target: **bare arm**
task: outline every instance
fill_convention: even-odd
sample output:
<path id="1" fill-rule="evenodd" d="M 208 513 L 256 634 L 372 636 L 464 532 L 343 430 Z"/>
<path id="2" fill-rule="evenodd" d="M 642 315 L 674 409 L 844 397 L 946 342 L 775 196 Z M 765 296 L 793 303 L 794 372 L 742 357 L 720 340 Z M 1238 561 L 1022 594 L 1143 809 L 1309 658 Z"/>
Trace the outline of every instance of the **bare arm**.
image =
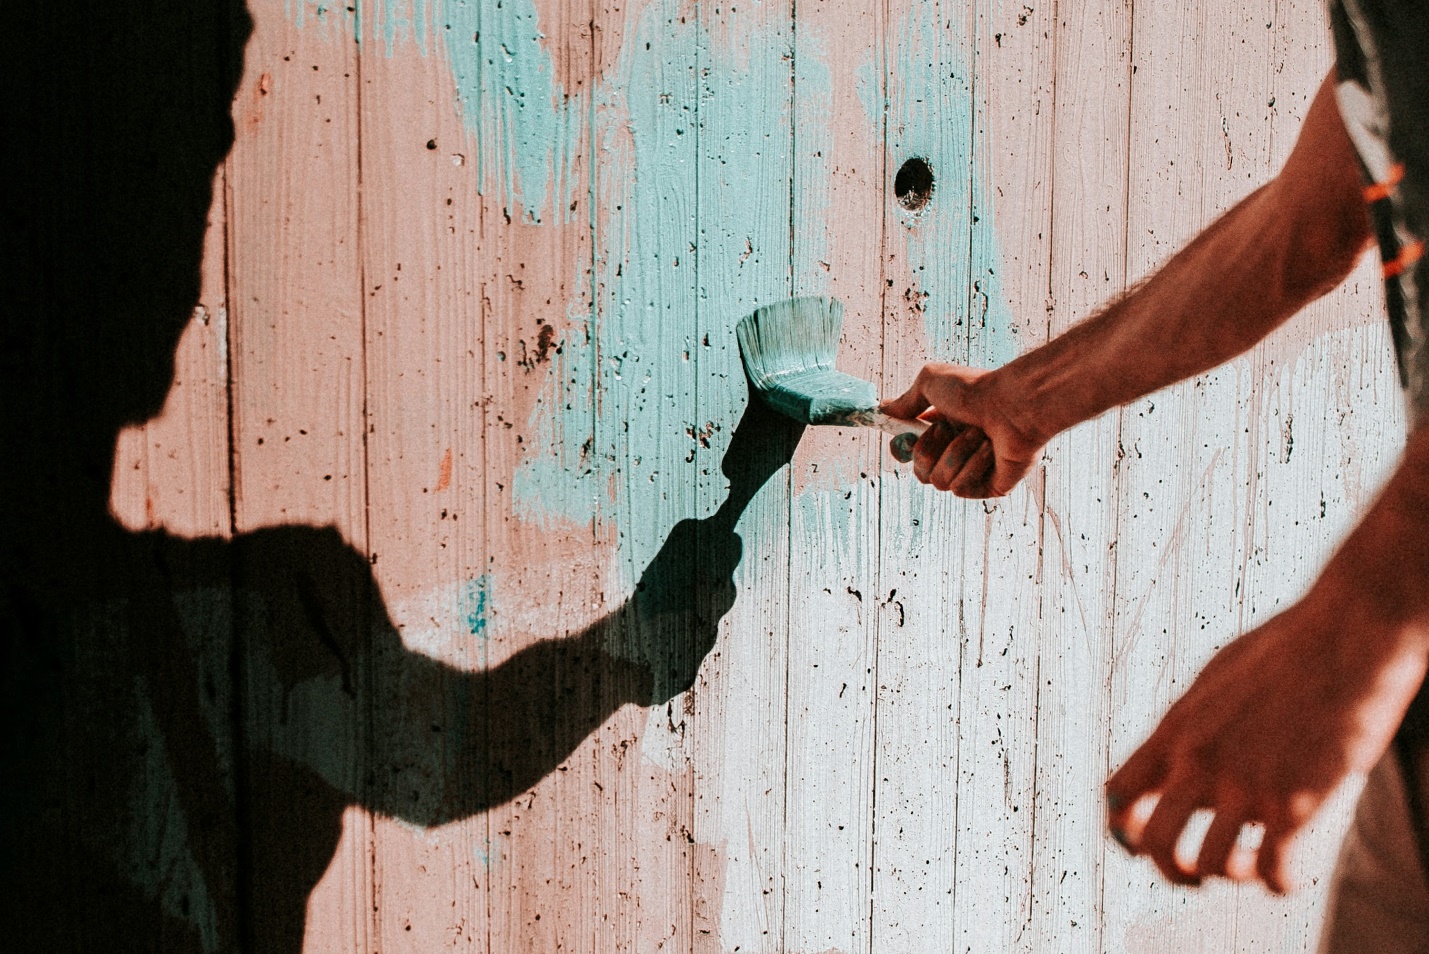
<path id="1" fill-rule="evenodd" d="M 1109 826 L 1128 850 L 1149 856 L 1168 879 L 1189 885 L 1214 875 L 1261 880 L 1276 892 L 1290 889 L 1289 850 L 1307 822 L 1349 773 L 1367 771 L 1385 753 L 1429 666 L 1429 427 L 1414 432 L 1396 474 L 1304 599 L 1219 652 L 1107 785 Z M 969 497 L 1006 494 L 1027 471 L 1047 439 L 1078 422 L 1239 355 L 1345 277 L 1371 236 L 1357 165 L 1327 78 L 1317 95 L 1292 155 L 1278 178 L 1242 201 L 1125 298 L 1056 339 L 992 373 L 932 364 L 888 410 L 903 417 L 928 410 L 952 424 L 929 430 L 914 453 L 918 479 Z M 1215 815 L 1194 861 L 1176 857 L 1176 846 L 1191 815 L 1206 807 Z M 1258 851 L 1237 845 L 1244 824 L 1265 826 Z"/>
<path id="2" fill-rule="evenodd" d="M 926 366 L 910 391 L 888 405 L 890 413 L 908 418 L 932 408 L 944 419 L 971 426 L 956 436 L 953 429 L 933 428 L 914 452 L 917 477 L 966 497 L 1005 495 L 1028 470 L 1042 445 L 1061 431 L 1119 405 L 1216 366 L 1247 350 L 1311 301 L 1337 286 L 1353 267 L 1371 235 L 1355 153 L 1338 114 L 1329 77 L 1316 95 L 1294 150 L 1278 177 L 1237 204 L 1133 291 L 1059 337 L 991 373 L 939 364 Z"/>
<path id="3" fill-rule="evenodd" d="M 1385 753 L 1425 675 L 1429 651 L 1429 428 L 1419 427 L 1411 437 L 1403 460 L 1380 496 L 1303 599 L 1262 626 L 1238 638 L 1215 656 L 1149 737 L 1108 783 L 1109 826 L 1130 851 L 1149 856 L 1169 880 L 1190 885 L 1212 875 L 1261 880 L 1278 893 L 1292 888 L 1288 862 L 1291 845 L 1317 810 L 1349 774 L 1368 771 Z M 1214 809 L 1215 817 L 1194 862 L 1176 857 L 1176 845 L 1191 814 L 1200 807 Z M 1259 852 L 1237 848 L 1237 835 L 1246 822 L 1265 825 Z M 1149 816 L 1137 808 L 1150 795 L 1159 799 Z"/>

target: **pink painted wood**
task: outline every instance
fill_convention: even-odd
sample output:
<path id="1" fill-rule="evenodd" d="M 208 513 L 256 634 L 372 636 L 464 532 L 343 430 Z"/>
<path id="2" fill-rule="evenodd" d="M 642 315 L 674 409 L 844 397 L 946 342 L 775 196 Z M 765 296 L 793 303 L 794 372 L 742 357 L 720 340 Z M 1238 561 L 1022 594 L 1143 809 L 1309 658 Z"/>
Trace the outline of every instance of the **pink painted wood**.
<path id="1" fill-rule="evenodd" d="M 1285 901 L 1222 886 L 1194 894 L 1167 887 L 1105 843 L 1099 785 L 1214 649 L 1295 596 L 1395 458 L 1398 431 L 1376 408 L 1396 403 L 1371 277 L 1360 276 L 1241 362 L 1061 436 L 1021 489 L 986 505 L 933 494 L 892 463 L 877 435 L 828 430 L 793 438 L 766 421 L 763 450 L 727 455 L 747 400 L 730 328 L 757 305 L 796 294 L 836 295 L 848 306 L 839 366 L 896 393 L 929 358 L 991 365 L 1056 334 L 1145 273 L 1235 199 L 1275 173 L 1329 57 L 1317 4 L 1008 5 L 560 0 L 339 7 L 254 0 L 232 152 L 220 173 L 199 309 L 180 347 L 177 381 L 163 416 L 120 438 L 111 507 L 128 527 L 251 540 L 261 527 L 334 527 L 336 535 L 302 531 L 348 589 L 315 598 L 348 622 L 323 667 L 285 669 L 283 633 L 239 644 L 245 804 L 257 866 L 300 854 L 306 866 L 256 873 L 246 914 L 255 938 L 296 910 L 303 951 L 1232 951 L 1311 949 L 1344 804 L 1327 814 L 1301 861 L 1314 886 Z M 931 162 L 936 188 L 917 212 L 898 204 L 896 173 L 911 157 Z M 773 476 L 726 526 L 720 506 L 761 452 Z M 304 798 L 276 801 L 267 779 L 302 774 Z M 239 569 L 238 612 L 264 612 Z"/>

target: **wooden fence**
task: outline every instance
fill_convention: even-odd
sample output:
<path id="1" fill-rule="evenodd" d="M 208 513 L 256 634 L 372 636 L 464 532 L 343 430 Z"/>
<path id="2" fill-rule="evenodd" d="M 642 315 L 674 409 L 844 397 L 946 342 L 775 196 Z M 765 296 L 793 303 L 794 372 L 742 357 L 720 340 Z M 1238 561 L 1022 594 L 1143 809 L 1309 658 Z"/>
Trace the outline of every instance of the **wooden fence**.
<path id="1" fill-rule="evenodd" d="M 1214 650 L 1300 593 L 1395 461 L 1404 425 L 1372 269 L 1236 363 L 1062 435 L 1012 496 L 984 504 L 936 494 L 890 459 L 878 434 L 790 429 L 747 413 L 733 323 L 759 305 L 797 294 L 836 295 L 849 308 L 839 366 L 897 394 L 931 358 L 992 367 L 1054 335 L 1135 281 L 1279 167 L 1331 57 L 1322 6 L 1298 0 L 1049 3 L 801 0 L 252 0 L 232 150 L 217 171 L 200 304 L 179 346 L 176 380 L 162 415 L 120 437 L 111 507 L 130 530 L 262 541 L 262 528 L 336 527 L 316 559 L 368 567 L 379 588 L 361 650 L 289 676 L 284 633 L 238 640 L 234 687 L 243 818 L 286 817 L 278 841 L 321 829 L 301 871 L 262 872 L 282 851 L 258 844 L 237 877 L 280 882 L 239 894 L 260 940 L 269 904 L 299 911 L 304 951 L 1197 952 L 1312 950 L 1346 798 L 1328 813 L 1301 857 L 1308 887 L 1285 901 L 1251 888 L 1172 889 L 1105 839 L 1100 786 Z M 145 890 L 202 937 L 218 936 L 213 904 L 174 902 L 169 888 L 199 866 L 179 843 Z M 331 793 L 304 801 L 263 781 L 289 764 Z M 256 569 L 215 599 L 241 614 L 252 589 L 286 585 Z M 932 185 L 897 173 L 918 158 Z"/>

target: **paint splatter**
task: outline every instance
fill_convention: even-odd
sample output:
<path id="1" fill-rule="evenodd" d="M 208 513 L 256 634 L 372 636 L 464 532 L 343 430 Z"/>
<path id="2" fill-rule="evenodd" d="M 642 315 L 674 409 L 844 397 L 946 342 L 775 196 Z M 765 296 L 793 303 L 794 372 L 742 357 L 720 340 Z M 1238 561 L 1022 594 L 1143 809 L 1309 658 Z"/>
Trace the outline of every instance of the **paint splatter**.
<path id="1" fill-rule="evenodd" d="M 587 89 L 564 90 L 533 1 L 383 0 L 369 28 L 387 55 L 445 55 L 472 142 L 475 186 L 529 224 L 567 224 L 595 209 L 594 277 L 571 282 L 568 326 L 587 330 L 558 346 L 546 324 L 528 348 L 529 370 L 547 375 L 513 483 L 515 513 L 533 524 L 605 522 L 617 512 L 630 518 L 621 555 L 630 568 L 643 566 L 675 521 L 720 496 L 723 478 L 707 464 L 723 451 L 718 434 L 708 455 L 691 455 L 685 435 L 713 406 L 736 415 L 744 396 L 732 331 L 735 321 L 788 286 L 789 261 L 779 254 L 752 254 L 750 208 L 725 184 L 760 182 L 789 159 L 791 115 L 771 104 L 768 79 L 791 76 L 787 30 L 732 37 L 710 31 L 677 0 L 654 0 L 630 16 L 615 63 Z M 927 262 L 959 250 L 969 261 L 969 286 L 907 288 L 910 318 L 922 321 L 931 356 L 992 367 L 1015 354 L 1012 319 L 1000 288 L 1000 258 L 982 170 L 968 142 L 975 120 L 964 40 L 924 4 L 912 4 L 892 27 L 890 74 L 897 86 L 885 98 L 873 58 L 839 71 L 866 108 L 869 138 L 881 140 L 886 123 L 896 154 L 925 157 L 937 177 L 937 197 L 908 222 L 908 258 Z M 801 220 L 797 240 L 801 256 L 816 259 L 832 215 L 827 183 L 806 180 L 794 200 Z M 801 103 L 825 100 L 835 79 L 824 50 L 805 37 L 797 69 Z M 800 111 L 800 139 L 806 144 L 829 139 L 833 111 Z M 298 22 L 328 15 L 310 0 L 289 10 Z M 579 176 L 577 158 L 588 153 L 600 162 Z"/>
<path id="2" fill-rule="evenodd" d="M 459 597 L 458 613 L 464 623 L 468 634 L 482 640 L 487 638 L 487 618 L 488 598 L 490 579 L 486 574 L 463 584 Z"/>
<path id="3" fill-rule="evenodd" d="M 438 492 L 446 490 L 450 487 L 452 474 L 453 460 L 453 452 L 451 448 L 447 448 L 440 462 L 438 478 L 435 489 Z"/>

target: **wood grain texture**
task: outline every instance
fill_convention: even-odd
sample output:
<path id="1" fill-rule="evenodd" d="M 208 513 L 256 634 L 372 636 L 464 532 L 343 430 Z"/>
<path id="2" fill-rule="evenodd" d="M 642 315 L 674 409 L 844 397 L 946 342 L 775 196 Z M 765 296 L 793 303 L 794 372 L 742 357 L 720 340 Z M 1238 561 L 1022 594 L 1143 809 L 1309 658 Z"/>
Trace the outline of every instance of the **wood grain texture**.
<path id="1" fill-rule="evenodd" d="M 489 933 L 490 886 L 485 819 L 457 806 L 448 789 L 480 790 L 487 782 L 479 768 L 487 749 L 470 711 L 486 704 L 467 676 L 486 664 L 484 606 L 491 567 L 486 539 L 484 319 L 478 291 L 486 244 L 477 241 L 484 210 L 469 186 L 465 157 L 472 152 L 444 60 L 419 52 L 445 40 L 439 28 L 399 30 L 394 9 L 383 9 L 364 31 L 360 94 L 361 172 L 365 188 L 360 238 L 367 373 L 368 526 L 376 576 L 398 638 L 394 657 L 377 669 L 373 716 L 376 732 L 410 724 L 421 728 L 394 746 L 391 762 L 373 766 L 411 792 L 411 810 L 439 823 L 423 831 L 407 816 L 373 821 L 374 944 L 378 949 L 485 950 Z M 452 673 L 401 665 L 403 653 L 432 657 L 454 668 Z M 390 41 L 392 55 L 366 55 Z"/>
<path id="2" fill-rule="evenodd" d="M 1091 916 L 1103 908 L 1103 872 L 1109 845 L 1104 833 L 1105 809 L 1098 792 L 1110 767 L 1106 750 L 1115 575 L 1119 415 L 1111 414 L 1077 428 L 1053 443 L 1045 455 L 1041 553 L 1043 650 L 1039 666 L 1035 851 L 1043 861 L 1032 872 L 1034 946 L 1071 951 L 1116 950 L 1119 942 L 1107 937 L 1101 917 Z M 1046 335 L 1054 336 L 1122 290 L 1127 279 L 1124 266 L 1130 87 L 1130 22 L 1125 4 L 1110 3 L 1058 9 L 1052 30 L 1055 68 L 1050 130 Z"/>
<path id="3" fill-rule="evenodd" d="M 240 535 L 266 527 L 279 528 L 273 551 L 261 544 L 235 568 L 241 660 L 239 677 L 245 755 L 239 806 L 249 826 L 251 941 L 280 949 L 347 950 L 373 948 L 371 834 L 369 816 L 345 809 L 365 792 L 370 753 L 364 680 L 371 675 L 368 615 L 371 587 L 350 565 L 367 562 L 366 388 L 360 236 L 357 48 L 347 13 L 298 4 L 291 19 L 281 4 L 255 5 L 242 85 L 234 104 L 235 142 L 228 163 L 234 531 Z M 273 579 L 303 568 L 333 580 L 333 593 L 297 597 L 297 607 L 277 596 Z M 310 617 L 318 602 L 340 608 L 349 623 L 318 626 L 316 645 L 299 635 L 295 609 Z M 294 700 L 294 680 L 307 683 L 309 705 Z M 333 536 L 305 530 L 334 527 Z"/>
<path id="4" fill-rule="evenodd" d="M 111 510 L 124 526 L 135 531 L 164 528 L 184 536 L 228 536 L 230 529 L 228 366 L 229 333 L 226 276 L 226 187 L 221 166 L 214 178 L 213 201 L 204 238 L 199 300 L 176 348 L 174 380 L 159 417 L 121 432 L 116 448 L 111 490 Z"/>
<path id="5" fill-rule="evenodd" d="M 797 294 L 836 295 L 848 308 L 838 365 L 895 395 L 930 358 L 990 368 L 1058 333 L 1145 274 L 1282 163 L 1330 56 L 1318 3 L 1264 0 L 1233 8 L 1190 0 L 1069 4 L 625 0 L 392 0 L 368 8 L 250 0 L 254 29 L 233 114 L 237 141 L 218 176 L 199 309 L 179 347 L 177 379 L 163 415 L 124 433 L 116 452 L 109 507 L 126 528 L 232 540 L 233 573 L 206 624 L 239 638 L 234 658 L 241 921 L 234 945 L 291 951 L 1112 952 L 1311 950 L 1348 793 L 1321 819 L 1300 860 L 1311 887 L 1285 901 L 1248 889 L 1175 890 L 1105 841 L 1101 785 L 1216 648 L 1296 598 L 1392 467 L 1404 428 L 1371 267 L 1238 362 L 1059 436 L 1022 487 L 1000 501 L 964 502 L 922 486 L 888 457 L 880 435 L 776 424 L 752 409 L 731 330 L 754 307 Z M 897 171 L 915 157 L 933 168 L 931 201 L 913 212 L 898 203 Z"/>
<path id="6" fill-rule="evenodd" d="M 799 567 L 790 522 L 790 474 L 781 468 L 745 510 L 736 531 L 740 564 L 733 577 L 735 599 L 700 679 L 683 701 L 692 802 L 693 951 L 786 950 L 791 913 L 787 848 L 803 814 L 786 762 L 792 752 L 790 686 L 802 639 L 792 601 Z M 718 460 L 734 451 L 731 425 L 747 414 L 748 392 L 733 334 L 734 324 L 761 304 L 789 297 L 795 290 L 792 209 L 796 171 L 797 34 L 792 2 L 773 0 L 767 3 L 698 6 L 696 204 L 694 209 L 697 288 L 694 357 L 696 389 L 691 414 L 696 434 L 710 434 L 694 446 L 696 512 L 711 513 L 733 489 L 709 478 L 720 473 Z M 769 455 L 786 463 L 794 448 L 793 427 L 767 433 Z"/>

